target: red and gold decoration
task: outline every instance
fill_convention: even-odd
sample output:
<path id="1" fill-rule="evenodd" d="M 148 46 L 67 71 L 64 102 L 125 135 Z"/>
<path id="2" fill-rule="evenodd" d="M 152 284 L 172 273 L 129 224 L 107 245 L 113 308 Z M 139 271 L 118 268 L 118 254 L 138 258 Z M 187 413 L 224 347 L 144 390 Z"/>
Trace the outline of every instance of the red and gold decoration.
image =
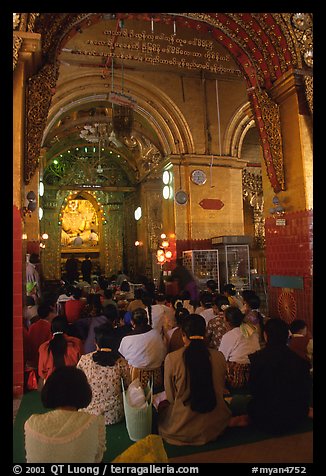
<path id="1" fill-rule="evenodd" d="M 157 260 L 157 264 L 161 265 L 161 267 L 166 263 L 170 263 L 176 259 L 176 249 L 175 234 L 173 233 L 169 234 L 168 236 L 164 233 L 162 233 L 160 237 L 161 238 L 161 242 L 158 249 L 156 253 Z"/>
<path id="2" fill-rule="evenodd" d="M 280 295 L 278 299 L 278 311 L 280 316 L 283 320 L 289 324 L 296 318 L 296 302 L 293 293 L 289 291 L 283 291 Z"/>

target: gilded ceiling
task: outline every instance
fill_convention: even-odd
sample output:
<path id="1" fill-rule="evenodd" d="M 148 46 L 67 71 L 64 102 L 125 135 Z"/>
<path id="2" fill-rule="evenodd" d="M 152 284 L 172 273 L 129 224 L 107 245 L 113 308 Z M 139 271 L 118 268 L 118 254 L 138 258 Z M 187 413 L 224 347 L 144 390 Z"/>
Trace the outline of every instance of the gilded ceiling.
<path id="1" fill-rule="evenodd" d="M 42 45 L 42 59 L 39 74 L 30 79 L 27 101 L 27 114 L 30 119 L 27 125 L 28 147 L 25 169 L 25 182 L 29 181 L 37 165 L 41 146 L 47 148 L 49 160 L 57 153 L 66 152 L 69 146 L 80 144 L 80 133 L 86 121 L 93 125 L 97 121 L 112 122 L 112 107 L 107 106 L 108 93 L 117 82 L 123 87 L 123 81 L 136 69 L 148 73 L 155 67 L 156 71 L 173 71 L 185 75 L 189 74 L 222 75 L 231 81 L 244 80 L 247 88 L 259 88 L 259 92 L 253 99 L 263 118 L 268 121 L 273 107 L 267 93 L 278 78 L 288 71 L 298 71 L 303 77 L 307 99 L 312 113 L 312 69 L 313 63 L 312 14 L 305 13 L 82 13 L 21 13 L 14 16 L 14 69 L 16 64 L 21 42 L 19 31 L 41 33 Z M 168 153 L 173 151 L 174 144 L 160 143 L 160 126 L 147 120 L 145 109 L 141 103 L 134 115 L 134 133 L 132 137 L 120 136 L 120 146 L 111 144 L 112 154 L 121 154 L 126 162 L 126 178 L 133 171 L 138 178 L 147 173 L 148 164 L 156 165 Z M 282 171 L 276 162 L 281 157 L 272 157 L 269 173 L 275 190 L 283 188 Z M 99 80 L 87 86 L 87 78 L 76 80 L 75 70 L 83 68 L 98 71 Z M 74 84 L 69 102 L 60 86 L 70 84 Z M 267 156 L 281 149 L 281 142 L 277 138 L 277 146 L 268 144 Z M 187 145 L 188 152 L 192 150 L 191 138 L 180 138 Z M 171 123 L 179 112 L 170 110 Z M 169 99 L 161 97 L 162 102 L 168 110 Z M 177 43 L 174 35 L 176 31 L 180 33 Z M 140 85 L 135 83 L 134 88 L 140 90 Z"/>

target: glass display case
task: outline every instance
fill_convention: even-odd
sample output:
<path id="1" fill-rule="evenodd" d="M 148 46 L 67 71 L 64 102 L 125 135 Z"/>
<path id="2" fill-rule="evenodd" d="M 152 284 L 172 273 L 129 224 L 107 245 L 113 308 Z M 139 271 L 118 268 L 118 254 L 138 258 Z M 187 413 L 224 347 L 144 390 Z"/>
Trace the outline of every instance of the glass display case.
<path id="1" fill-rule="evenodd" d="M 221 286 L 222 285 L 229 283 L 233 284 L 238 291 L 246 289 L 250 289 L 251 285 L 250 278 L 250 269 L 249 246 L 248 244 L 229 245 L 227 244 L 219 244 L 217 247 L 219 254 L 219 273 Z"/>
<path id="2" fill-rule="evenodd" d="M 217 283 L 219 289 L 219 251 L 211 249 L 209 250 L 193 250 L 183 251 L 183 265 L 191 271 L 197 282 L 200 289 L 204 289 L 208 280 L 213 278 Z"/>

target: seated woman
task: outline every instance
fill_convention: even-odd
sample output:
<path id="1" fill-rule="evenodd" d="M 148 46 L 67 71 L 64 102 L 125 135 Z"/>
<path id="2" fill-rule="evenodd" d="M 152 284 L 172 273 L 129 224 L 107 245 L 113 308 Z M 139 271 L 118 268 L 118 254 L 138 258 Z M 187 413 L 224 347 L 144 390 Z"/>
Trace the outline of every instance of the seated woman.
<path id="1" fill-rule="evenodd" d="M 281 318 L 270 318 L 264 326 L 264 331 L 266 347 L 250 356 L 251 368 L 249 383 L 249 389 L 252 397 L 247 406 L 248 422 L 254 425 L 263 431 L 278 435 L 291 431 L 296 431 L 299 426 L 309 415 L 309 407 L 311 400 L 312 381 L 310 375 L 310 366 L 309 361 L 299 356 L 287 346 L 289 329 L 287 324 Z"/>
<path id="2" fill-rule="evenodd" d="M 216 316 L 208 322 L 207 327 L 206 334 L 208 345 L 209 347 L 214 348 L 218 350 L 219 348 L 222 337 L 229 329 L 227 329 L 225 319 L 224 312 L 229 306 L 229 302 L 226 296 L 219 294 L 214 298 L 213 305 L 213 309 Z"/>
<path id="3" fill-rule="evenodd" d="M 182 307 L 177 307 L 176 312 L 175 310 L 176 327 L 172 328 L 167 334 L 167 339 L 168 353 L 179 349 L 183 347 L 184 345 L 182 334 L 183 334 L 182 329 L 182 325 L 184 321 L 190 314 L 186 308 Z"/>
<path id="4" fill-rule="evenodd" d="M 214 349 L 208 349 L 204 340 L 206 329 L 205 319 L 201 316 L 196 314 L 191 314 L 184 320 L 183 331 L 184 347 L 167 355 L 164 364 L 164 385 L 168 404 L 159 410 L 158 421 L 158 430 L 163 439 L 173 445 L 203 445 L 216 439 L 227 427 L 231 417 L 231 412 L 223 397 L 226 367 L 225 359 L 222 353 Z"/>
<path id="5" fill-rule="evenodd" d="M 222 337 L 219 349 L 224 355 L 227 365 L 226 386 L 230 389 L 242 389 L 247 387 L 250 370 L 250 361 L 248 356 L 260 349 L 259 336 L 258 332 L 251 326 L 243 322 L 245 317 L 238 307 L 230 306 L 225 311 L 225 317 L 228 330 Z"/>
<path id="6" fill-rule="evenodd" d="M 264 321 L 264 316 L 260 313 L 259 309 L 261 301 L 258 295 L 252 290 L 244 290 L 242 293 L 243 305 L 241 310 L 245 315 L 244 321 L 255 328 L 259 335 L 260 345 L 262 348 L 265 344 L 263 333 Z"/>
<path id="7" fill-rule="evenodd" d="M 130 365 L 132 380 L 138 376 L 143 387 L 146 387 L 148 380 L 153 377 L 153 383 L 154 391 L 159 391 L 163 385 L 162 366 L 166 353 L 166 347 L 158 330 L 152 328 L 148 323 L 147 311 L 141 307 L 132 312 L 131 325 L 133 330 L 130 334 L 122 338 L 118 351 L 128 362 Z"/>
<path id="8" fill-rule="evenodd" d="M 96 345 L 96 351 L 82 356 L 77 364 L 77 368 L 83 370 L 92 389 L 92 400 L 84 411 L 97 415 L 104 414 L 106 426 L 120 422 L 124 417 L 124 412 L 121 381 L 123 379 L 125 389 L 129 386 L 131 379 L 129 370 L 129 366 L 126 360 L 120 356 L 115 347 L 115 339 L 112 333 L 112 329 L 111 325 L 103 324 L 94 329 Z"/>
<path id="9" fill-rule="evenodd" d="M 65 306 L 65 313 L 68 323 L 73 323 L 78 319 L 80 318 L 81 312 L 83 308 L 84 308 L 86 304 L 86 300 L 82 298 L 82 289 L 78 287 L 74 287 L 72 294 L 73 299 L 66 301 Z"/>
<path id="10" fill-rule="evenodd" d="M 41 399 L 44 407 L 53 410 L 46 413 L 31 415 L 24 425 L 26 458 L 27 463 L 101 463 L 106 447 L 106 439 L 105 424 L 103 415 L 96 416 L 79 410 L 88 406 L 92 397 L 92 390 L 83 371 L 72 366 L 65 366 L 55 370 L 46 381 L 41 393 Z"/>
<path id="11" fill-rule="evenodd" d="M 82 341 L 76 337 L 70 336 L 66 333 L 68 326 L 66 318 L 62 317 L 55 317 L 51 323 L 52 339 L 48 340 L 39 346 L 38 375 L 45 381 L 55 369 L 64 366 L 76 366 L 83 351 Z"/>
<path id="12" fill-rule="evenodd" d="M 237 293 L 236 289 L 234 285 L 230 283 L 228 283 L 223 286 L 221 291 L 223 295 L 224 295 L 228 298 L 230 306 L 234 306 L 240 308 L 238 309 L 242 309 L 243 303 L 241 296 L 237 295 Z"/>
<path id="13" fill-rule="evenodd" d="M 291 350 L 295 352 L 301 357 L 309 361 L 312 369 L 313 357 L 313 339 L 311 334 L 308 330 L 307 325 L 305 321 L 300 319 L 296 319 L 291 322 L 289 330 L 291 334 L 288 341 L 288 345 Z"/>
<path id="14" fill-rule="evenodd" d="M 89 318 L 88 323 L 89 323 L 87 336 L 84 342 L 84 349 L 85 353 L 89 353 L 95 351 L 96 349 L 94 330 L 99 325 L 107 323 L 107 319 L 103 312 L 103 308 L 101 302 L 101 298 L 100 294 L 93 294 L 90 307 L 88 309 L 88 314 Z"/>
<path id="15" fill-rule="evenodd" d="M 215 317 L 215 313 L 213 307 L 212 308 L 214 296 L 211 292 L 207 291 L 204 291 L 201 293 L 200 302 L 203 309 L 200 313 L 204 318 L 206 323 L 206 327 L 208 325 L 209 321 Z"/>

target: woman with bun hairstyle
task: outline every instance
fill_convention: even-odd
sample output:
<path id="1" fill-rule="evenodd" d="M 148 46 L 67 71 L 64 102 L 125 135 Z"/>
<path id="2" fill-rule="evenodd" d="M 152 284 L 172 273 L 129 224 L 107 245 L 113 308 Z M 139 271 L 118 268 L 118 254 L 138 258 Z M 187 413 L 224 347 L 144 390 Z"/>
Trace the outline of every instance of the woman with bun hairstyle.
<path id="1" fill-rule="evenodd" d="M 65 366 L 76 366 L 83 352 L 83 348 L 82 341 L 75 337 L 67 335 L 68 327 L 67 318 L 59 316 L 54 318 L 51 325 L 52 338 L 40 345 L 39 350 L 38 373 L 41 378 L 45 381 L 50 375 L 54 369 Z"/>
<path id="2" fill-rule="evenodd" d="M 120 422 L 124 417 L 124 412 L 121 379 L 123 379 L 125 388 L 127 388 L 131 382 L 128 362 L 121 357 L 117 350 L 116 340 L 111 325 L 107 324 L 103 324 L 94 328 L 96 345 L 96 351 L 81 356 L 77 365 L 85 374 L 92 390 L 92 399 L 89 405 L 85 409 L 85 411 L 96 415 L 104 414 L 105 420 L 105 425 L 111 425 Z"/>

